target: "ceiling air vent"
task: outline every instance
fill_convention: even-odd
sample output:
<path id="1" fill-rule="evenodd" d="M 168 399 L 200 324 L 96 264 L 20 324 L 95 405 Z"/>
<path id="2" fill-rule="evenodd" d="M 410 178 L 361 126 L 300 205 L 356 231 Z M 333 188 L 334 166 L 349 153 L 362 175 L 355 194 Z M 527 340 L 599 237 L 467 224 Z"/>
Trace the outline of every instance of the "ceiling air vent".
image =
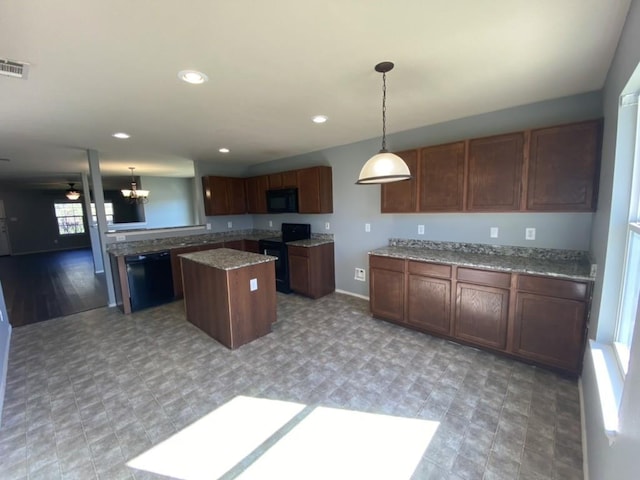
<path id="1" fill-rule="evenodd" d="M 8 60 L 0 58 L 0 75 L 8 76 L 18 78 L 26 79 L 28 71 L 29 64 L 13 61 Z"/>

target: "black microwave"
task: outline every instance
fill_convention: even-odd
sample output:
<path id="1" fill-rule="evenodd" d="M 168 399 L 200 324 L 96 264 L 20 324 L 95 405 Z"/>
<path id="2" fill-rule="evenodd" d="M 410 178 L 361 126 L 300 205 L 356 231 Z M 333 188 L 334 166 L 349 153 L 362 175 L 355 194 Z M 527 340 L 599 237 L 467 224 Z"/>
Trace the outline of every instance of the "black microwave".
<path id="1" fill-rule="evenodd" d="M 298 190 L 294 188 L 283 189 L 267 190 L 266 194 L 267 206 L 267 211 L 270 213 L 283 213 L 298 212 Z"/>

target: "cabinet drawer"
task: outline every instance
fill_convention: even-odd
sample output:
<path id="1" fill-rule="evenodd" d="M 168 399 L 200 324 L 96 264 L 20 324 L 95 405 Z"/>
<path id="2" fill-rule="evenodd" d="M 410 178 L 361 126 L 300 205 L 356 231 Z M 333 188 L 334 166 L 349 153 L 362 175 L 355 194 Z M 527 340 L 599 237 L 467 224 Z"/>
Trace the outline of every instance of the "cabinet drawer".
<path id="1" fill-rule="evenodd" d="M 436 264 L 430 263 L 413 261 L 409 261 L 408 265 L 409 273 L 427 276 L 447 278 L 451 278 L 451 266 L 449 265 Z"/>
<path id="2" fill-rule="evenodd" d="M 547 277 L 541 277 L 525 275 L 520 275 L 517 282 L 518 290 L 526 291 L 540 294 L 550 296 L 570 299 L 583 300 L 587 299 L 589 289 L 587 283 Z"/>
<path id="3" fill-rule="evenodd" d="M 470 269 L 468 268 L 458 268 L 457 273 L 457 279 L 460 281 L 464 281 L 477 284 L 483 284 L 498 287 L 509 288 L 511 275 L 510 273 Z"/>
<path id="4" fill-rule="evenodd" d="M 305 257 L 309 257 L 309 252 L 310 248 L 298 246 L 288 246 L 287 249 L 289 255 Z"/>
<path id="5" fill-rule="evenodd" d="M 389 270 L 393 271 L 404 272 L 405 268 L 405 260 L 395 258 L 371 255 L 369 259 L 370 268 L 377 268 Z"/>

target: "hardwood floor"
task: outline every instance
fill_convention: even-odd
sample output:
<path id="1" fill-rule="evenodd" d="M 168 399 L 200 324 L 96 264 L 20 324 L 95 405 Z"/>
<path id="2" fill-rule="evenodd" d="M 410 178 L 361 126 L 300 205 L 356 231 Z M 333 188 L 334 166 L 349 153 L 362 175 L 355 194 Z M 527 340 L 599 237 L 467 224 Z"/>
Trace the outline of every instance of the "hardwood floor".
<path id="1" fill-rule="evenodd" d="M 107 305 L 107 294 L 104 274 L 94 274 L 92 254 L 90 249 L 75 250 L 0 257 L 0 280 L 2 284 L 10 323 L 14 328 L 25 325 L 101 307 Z"/>

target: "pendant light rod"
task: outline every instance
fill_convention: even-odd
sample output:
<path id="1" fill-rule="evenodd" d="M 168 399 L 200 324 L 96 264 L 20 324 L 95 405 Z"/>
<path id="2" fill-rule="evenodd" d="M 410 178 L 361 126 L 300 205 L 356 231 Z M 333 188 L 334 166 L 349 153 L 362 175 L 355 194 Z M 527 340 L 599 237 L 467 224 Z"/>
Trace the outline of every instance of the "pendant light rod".
<path id="1" fill-rule="evenodd" d="M 383 94 L 382 101 L 382 145 L 381 152 L 387 152 L 386 147 L 386 73 L 392 70 L 395 65 L 391 62 L 381 62 L 374 67 L 376 71 L 383 74 L 383 86 L 382 90 Z"/>

